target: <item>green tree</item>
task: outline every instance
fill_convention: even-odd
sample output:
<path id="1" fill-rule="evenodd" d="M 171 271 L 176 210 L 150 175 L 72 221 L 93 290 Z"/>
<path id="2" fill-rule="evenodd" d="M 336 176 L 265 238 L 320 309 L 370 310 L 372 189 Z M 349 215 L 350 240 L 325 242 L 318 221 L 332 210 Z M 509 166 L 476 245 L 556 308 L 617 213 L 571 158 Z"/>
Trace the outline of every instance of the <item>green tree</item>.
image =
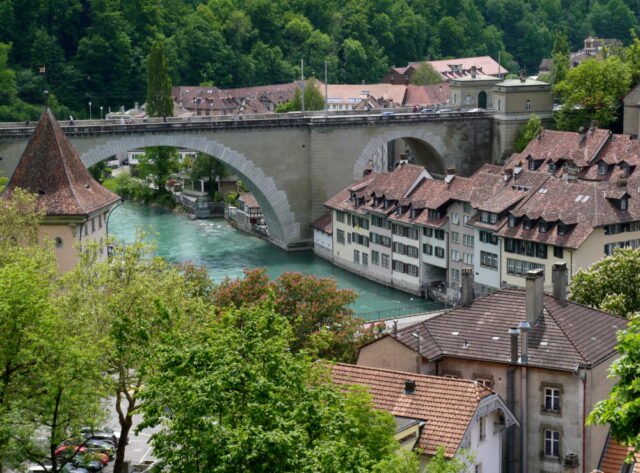
<path id="1" fill-rule="evenodd" d="M 531 140 L 543 129 L 542 123 L 540 119 L 536 114 L 532 114 L 526 124 L 519 129 L 514 143 L 514 150 L 519 153 L 523 151 Z"/>
<path id="2" fill-rule="evenodd" d="M 106 387 L 115 397 L 115 408 L 120 426 L 121 434 L 117 447 L 114 471 L 118 473 L 122 471 L 127 442 L 133 422 L 133 416 L 139 412 L 141 405 L 140 393 L 148 378 L 156 370 L 155 355 L 160 342 L 172 340 L 199 323 L 202 306 L 182 272 L 161 258 L 152 256 L 153 248 L 144 242 L 144 235 L 140 234 L 134 244 L 124 245 L 114 241 L 110 243 L 112 250 L 108 261 L 97 261 L 102 249 L 100 245 L 89 246 L 82 255 L 80 262 L 67 277 L 65 289 L 67 309 L 94 321 L 91 326 L 94 344 L 102 349 L 101 357 L 109 370 L 116 374 L 105 379 Z"/>
<path id="3" fill-rule="evenodd" d="M 569 129 L 574 128 L 578 125 L 589 125 L 589 121 L 596 120 L 599 127 L 605 127 L 616 118 L 620 105 L 621 100 L 628 91 L 631 85 L 631 67 L 616 56 L 612 56 L 603 60 L 589 59 L 569 71 L 566 78 L 554 86 L 554 93 L 558 94 L 563 100 L 562 109 L 558 114 L 556 119 L 558 128 L 563 129 Z"/>
<path id="4" fill-rule="evenodd" d="M 325 108 L 324 97 L 320 91 L 317 82 L 313 77 L 306 81 L 304 92 L 304 101 L 305 111 L 322 110 Z M 276 112 L 279 113 L 285 113 L 291 111 L 302 111 L 302 94 L 301 89 L 299 86 L 294 92 L 294 97 L 292 101 L 284 103 L 277 107 Z"/>
<path id="5" fill-rule="evenodd" d="M 230 169 L 222 162 L 210 155 L 198 152 L 190 170 L 190 178 L 194 180 L 204 179 L 209 181 L 209 196 L 213 198 L 217 191 L 216 184 L 216 177 L 225 178 L 232 174 L 231 173 Z"/>
<path id="6" fill-rule="evenodd" d="M 640 387 L 638 381 L 640 377 L 640 315 L 636 314 L 632 316 L 627 328 L 619 332 L 617 350 L 620 356 L 611 366 L 609 378 L 618 378 L 611 390 L 609 398 L 598 402 L 586 420 L 588 425 L 599 424 L 609 425 L 612 438 L 622 445 L 632 447 L 633 451 L 628 456 L 628 461 L 635 462 L 634 456 L 640 454 L 640 435 L 638 427 L 640 420 Z"/>
<path id="7" fill-rule="evenodd" d="M 271 282 L 264 269 L 245 270 L 245 279 L 230 280 L 226 279 L 213 289 L 211 299 L 217 307 L 242 307 L 259 303 L 267 298 L 271 294 L 275 295 L 274 309 L 289 320 L 294 336 L 291 346 L 295 351 L 304 350 L 313 350 L 318 357 L 337 361 L 352 362 L 356 360 L 358 347 L 374 338 L 380 327 L 375 326 L 366 331 L 362 329 L 363 320 L 353 316 L 353 310 L 348 306 L 355 300 L 356 294 L 350 290 L 337 288 L 335 280 L 304 275 L 300 273 L 286 272 Z"/>
<path id="8" fill-rule="evenodd" d="M 398 443 L 393 439 L 394 422 L 388 413 L 372 409 L 371 396 L 356 387 L 346 394 L 326 379 L 325 369 L 301 353 L 294 353 L 288 348 L 292 335 L 286 319 L 274 312 L 272 302 L 267 300 L 261 305 L 224 311 L 217 322 L 201 328 L 202 334 L 182 339 L 175 345 L 167 346 L 160 352 L 158 369 L 145 385 L 142 427 L 158 427 L 151 440 L 155 455 L 159 457 L 161 465 L 175 473 L 217 473 L 242 471 L 278 473 L 291 471 L 328 472 L 368 471 L 381 461 L 394 453 Z"/>
<path id="9" fill-rule="evenodd" d="M 467 471 L 468 464 L 474 464 L 473 456 L 467 453 L 465 453 L 459 457 L 455 457 L 447 459 L 445 455 L 445 450 L 443 446 L 438 446 L 434 455 L 430 460 L 425 469 L 425 473 L 462 473 Z"/>
<path id="10" fill-rule="evenodd" d="M 612 255 L 606 257 L 593 264 L 590 268 L 578 272 L 572 277 L 570 285 L 571 299 L 575 302 L 593 307 L 607 312 L 629 318 L 633 314 L 640 311 L 640 250 L 628 248 L 617 248 Z"/>
<path id="11" fill-rule="evenodd" d="M 569 68 L 570 50 L 567 38 L 562 32 L 557 32 L 552 53 L 552 57 L 553 61 L 551 71 L 551 79 L 553 84 L 559 83 L 565 79 Z"/>
<path id="12" fill-rule="evenodd" d="M 423 62 L 417 67 L 415 72 L 412 78 L 412 84 L 417 85 L 427 85 L 438 84 L 443 82 L 441 75 L 427 62 Z"/>
<path id="13" fill-rule="evenodd" d="M 156 192 L 164 195 L 167 191 L 165 185 L 170 174 L 178 170 L 178 158 L 177 149 L 173 147 L 162 146 L 160 147 L 153 147 L 145 148 L 145 154 L 140 157 L 138 167 L 140 178 L 150 178 L 154 185 Z"/>
<path id="14" fill-rule="evenodd" d="M 146 112 L 149 117 L 168 117 L 173 116 L 173 101 L 171 97 L 171 80 L 169 76 L 167 62 L 164 49 L 164 43 L 156 40 L 147 58 L 147 85 Z"/>

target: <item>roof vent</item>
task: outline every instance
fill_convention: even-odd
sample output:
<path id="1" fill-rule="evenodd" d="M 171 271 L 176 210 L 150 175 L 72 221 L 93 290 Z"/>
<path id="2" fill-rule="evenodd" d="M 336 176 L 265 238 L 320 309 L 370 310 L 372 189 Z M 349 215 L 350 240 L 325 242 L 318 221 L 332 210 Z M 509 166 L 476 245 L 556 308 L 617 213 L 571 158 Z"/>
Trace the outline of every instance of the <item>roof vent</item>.
<path id="1" fill-rule="evenodd" d="M 414 380 L 405 380 L 405 385 L 404 390 L 405 394 L 413 394 L 415 391 L 416 385 L 416 381 Z"/>
<path id="2" fill-rule="evenodd" d="M 88 188 L 89 190 L 90 186 L 89 184 L 85 184 L 84 186 L 87 190 Z"/>

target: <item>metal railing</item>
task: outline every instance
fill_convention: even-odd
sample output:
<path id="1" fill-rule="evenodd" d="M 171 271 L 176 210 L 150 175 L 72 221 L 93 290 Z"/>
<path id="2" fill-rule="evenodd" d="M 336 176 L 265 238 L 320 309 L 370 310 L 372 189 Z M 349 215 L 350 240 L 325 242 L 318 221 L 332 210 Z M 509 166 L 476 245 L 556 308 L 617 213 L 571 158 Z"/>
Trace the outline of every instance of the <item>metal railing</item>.
<path id="1" fill-rule="evenodd" d="M 431 312 L 445 310 L 452 307 L 450 304 L 439 302 L 424 302 L 426 303 L 398 307 L 380 310 L 357 312 L 355 315 L 367 321 L 378 321 L 421 314 Z"/>

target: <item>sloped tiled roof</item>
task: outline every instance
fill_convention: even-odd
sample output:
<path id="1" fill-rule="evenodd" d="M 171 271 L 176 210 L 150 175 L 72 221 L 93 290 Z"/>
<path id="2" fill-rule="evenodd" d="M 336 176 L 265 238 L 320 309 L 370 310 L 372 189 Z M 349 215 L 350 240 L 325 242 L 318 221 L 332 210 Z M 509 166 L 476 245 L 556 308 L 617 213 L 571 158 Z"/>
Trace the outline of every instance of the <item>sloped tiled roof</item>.
<path id="1" fill-rule="evenodd" d="M 480 401 L 485 397 L 494 394 L 491 390 L 470 380 L 454 379 L 373 368 L 363 366 L 338 363 L 332 367 L 332 380 L 339 385 L 351 385 L 356 384 L 368 387 L 376 407 L 395 416 L 408 417 L 425 421 L 417 446 L 428 455 L 434 454 L 438 446 L 443 445 L 447 456 L 452 457 L 458 448 L 466 430 Z M 405 380 L 415 380 L 416 386 L 414 394 L 404 394 Z"/>
<path id="2" fill-rule="evenodd" d="M 444 82 L 439 84 L 419 86 L 417 85 L 409 85 L 407 86 L 404 104 L 408 106 L 419 105 L 428 106 L 440 104 L 446 104 L 449 100 L 450 91 L 449 88 L 449 84 Z"/>
<path id="3" fill-rule="evenodd" d="M 411 334 L 420 328 L 421 338 L 421 355 L 431 360 L 446 357 L 455 357 L 503 363 L 510 363 L 510 338 L 507 332 L 510 327 L 518 327 L 520 322 L 526 320 L 526 291 L 522 289 L 504 289 L 475 300 L 470 304 L 453 309 L 424 321 L 399 330 L 396 335 L 390 335 L 413 350 L 417 350 L 417 341 Z M 530 365 L 559 370 L 573 370 L 578 364 L 588 366 L 594 365 L 614 355 L 617 342 L 616 333 L 628 325 L 626 319 L 570 302 L 561 300 L 546 294 L 543 301 L 543 314 L 529 332 L 528 351 Z"/>
<path id="4" fill-rule="evenodd" d="M 616 442 L 609 436 L 600 462 L 599 469 L 604 473 L 620 473 L 626 457 L 633 449 L 632 447 L 623 447 Z M 634 468 L 628 473 L 640 473 L 640 463 L 635 463 Z"/>
<path id="5" fill-rule="evenodd" d="M 249 208 L 260 208 L 260 206 L 257 201 L 255 197 L 252 193 L 246 192 L 248 193 L 243 193 L 238 196 L 238 200 L 244 202 L 246 207 Z"/>
<path id="6" fill-rule="evenodd" d="M 6 188 L 0 196 L 5 199 L 9 199 L 14 189 L 18 187 L 38 195 L 37 200 L 38 207 L 43 210 L 47 216 L 85 216 L 121 200 L 119 196 L 105 188 L 92 177 L 57 122 L 50 108 L 45 108 L 31 138 Z"/>
<path id="7" fill-rule="evenodd" d="M 321 231 L 328 234 L 332 234 L 332 217 L 331 212 L 325 212 L 323 215 L 311 223 L 311 227 Z"/>

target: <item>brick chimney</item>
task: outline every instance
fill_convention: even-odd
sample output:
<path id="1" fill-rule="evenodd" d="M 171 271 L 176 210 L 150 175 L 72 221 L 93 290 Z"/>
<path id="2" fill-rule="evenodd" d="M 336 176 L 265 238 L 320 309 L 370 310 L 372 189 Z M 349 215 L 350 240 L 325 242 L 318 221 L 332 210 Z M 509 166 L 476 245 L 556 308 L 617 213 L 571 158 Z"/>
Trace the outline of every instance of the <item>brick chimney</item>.
<path id="1" fill-rule="evenodd" d="M 473 302 L 474 298 L 474 277 L 472 268 L 465 268 L 461 270 L 461 305 L 467 305 Z"/>
<path id="2" fill-rule="evenodd" d="M 444 179 L 446 183 L 450 183 L 452 181 L 456 174 L 456 169 L 454 168 L 447 168 L 446 170 L 445 179 Z"/>
<path id="3" fill-rule="evenodd" d="M 513 327 L 508 330 L 508 334 L 510 335 L 510 362 L 517 363 L 519 355 L 518 350 L 518 342 L 520 331 L 517 327 Z"/>
<path id="4" fill-rule="evenodd" d="M 532 326 L 534 326 L 537 319 L 542 313 L 543 307 L 544 285 L 544 270 L 541 268 L 531 270 L 526 273 L 526 321 Z"/>
<path id="5" fill-rule="evenodd" d="M 567 296 L 567 292 L 568 272 L 566 262 L 559 262 L 553 264 L 552 271 L 552 275 L 553 295 L 560 300 L 566 301 Z"/>

